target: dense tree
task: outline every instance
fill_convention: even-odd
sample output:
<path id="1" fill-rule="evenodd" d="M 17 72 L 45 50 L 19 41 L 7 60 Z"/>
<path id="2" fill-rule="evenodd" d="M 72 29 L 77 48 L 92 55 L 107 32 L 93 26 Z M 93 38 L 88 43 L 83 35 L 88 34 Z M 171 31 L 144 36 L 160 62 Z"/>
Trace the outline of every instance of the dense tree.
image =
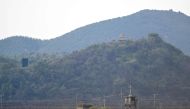
<path id="1" fill-rule="evenodd" d="M 27 55 L 29 59 L 29 66 L 25 68 L 21 67 L 20 63 L 21 57 L 17 57 L 14 59 L 10 59 L 0 56 L 0 86 L 1 88 L 0 93 L 3 94 L 5 100 L 26 99 L 56 99 L 64 97 L 74 97 L 76 93 L 84 97 L 88 98 L 95 96 L 111 95 L 120 93 L 121 88 L 127 92 L 129 82 L 132 81 L 134 92 L 139 96 L 149 96 L 156 92 L 160 94 L 160 96 L 170 99 L 175 95 L 175 98 L 179 98 L 190 99 L 188 91 L 183 87 L 189 87 L 190 85 L 189 79 L 190 75 L 189 73 L 190 69 L 190 57 L 184 55 L 181 51 L 169 44 L 164 42 L 159 36 L 158 34 L 152 33 L 146 38 L 137 41 L 127 40 L 125 46 L 120 46 L 120 42 L 112 42 L 93 45 L 80 51 L 76 51 L 68 55 L 61 55 L 33 54 Z"/>

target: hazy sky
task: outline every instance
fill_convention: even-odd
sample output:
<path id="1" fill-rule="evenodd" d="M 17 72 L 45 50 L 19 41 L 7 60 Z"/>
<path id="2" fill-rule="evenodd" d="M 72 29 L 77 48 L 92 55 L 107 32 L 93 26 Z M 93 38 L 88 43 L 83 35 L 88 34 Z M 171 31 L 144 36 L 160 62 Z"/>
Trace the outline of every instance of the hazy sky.
<path id="1" fill-rule="evenodd" d="M 152 9 L 167 10 L 172 9 L 175 11 L 180 11 L 190 16 L 190 0 L 0 0 L 0 39 L 11 36 L 18 35 L 22 35 L 37 38 L 43 39 L 47 39 L 59 36 L 84 25 L 116 17 L 125 16 L 144 9 Z"/>

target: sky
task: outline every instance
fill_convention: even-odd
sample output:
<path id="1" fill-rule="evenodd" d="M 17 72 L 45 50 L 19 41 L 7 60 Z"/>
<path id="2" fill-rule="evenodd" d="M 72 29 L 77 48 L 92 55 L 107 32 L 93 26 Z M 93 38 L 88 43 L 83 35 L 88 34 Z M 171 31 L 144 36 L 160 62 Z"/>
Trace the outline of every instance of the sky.
<path id="1" fill-rule="evenodd" d="M 180 11 L 186 14 L 186 15 L 190 15 L 190 0 L 0 0 L 0 39 L 3 39 L 7 37 L 18 35 L 26 36 L 41 39 L 48 39 L 55 38 L 82 26 L 96 22 L 108 19 L 115 18 L 132 14 L 141 10 L 146 9 L 168 10 L 172 9 L 175 11 Z"/>

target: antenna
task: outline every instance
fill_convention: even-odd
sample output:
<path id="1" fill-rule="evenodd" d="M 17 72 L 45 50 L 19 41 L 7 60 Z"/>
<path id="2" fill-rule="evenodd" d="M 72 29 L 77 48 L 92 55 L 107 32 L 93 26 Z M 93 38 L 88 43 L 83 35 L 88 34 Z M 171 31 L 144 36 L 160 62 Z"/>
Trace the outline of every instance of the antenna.
<path id="1" fill-rule="evenodd" d="M 132 96 L 132 83 L 130 79 L 129 84 L 129 96 Z"/>
<path id="2" fill-rule="evenodd" d="M 132 96 L 132 87 L 130 82 L 129 91 L 129 96 Z"/>

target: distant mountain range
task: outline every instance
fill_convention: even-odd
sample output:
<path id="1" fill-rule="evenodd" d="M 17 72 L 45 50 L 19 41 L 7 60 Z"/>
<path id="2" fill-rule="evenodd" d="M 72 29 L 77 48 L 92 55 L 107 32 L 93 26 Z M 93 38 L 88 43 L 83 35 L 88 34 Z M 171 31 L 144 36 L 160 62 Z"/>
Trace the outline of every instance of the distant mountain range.
<path id="1" fill-rule="evenodd" d="M 73 51 L 82 49 L 94 44 L 105 42 L 109 42 L 113 40 L 118 40 L 121 33 L 125 34 L 127 39 L 133 39 L 135 40 L 143 37 L 150 33 L 159 33 L 163 40 L 170 43 L 176 47 L 180 49 L 186 54 L 190 55 L 190 17 L 180 12 L 175 12 L 171 10 L 167 11 L 149 10 L 142 10 L 131 15 L 112 19 L 107 20 L 91 24 L 85 26 L 72 31 L 59 37 L 49 40 L 44 40 L 46 41 L 39 40 L 23 37 L 11 37 L 0 41 L 0 53 L 5 55 L 10 54 L 20 54 L 28 52 L 49 53 L 57 53 L 62 52 L 69 53 Z"/>

